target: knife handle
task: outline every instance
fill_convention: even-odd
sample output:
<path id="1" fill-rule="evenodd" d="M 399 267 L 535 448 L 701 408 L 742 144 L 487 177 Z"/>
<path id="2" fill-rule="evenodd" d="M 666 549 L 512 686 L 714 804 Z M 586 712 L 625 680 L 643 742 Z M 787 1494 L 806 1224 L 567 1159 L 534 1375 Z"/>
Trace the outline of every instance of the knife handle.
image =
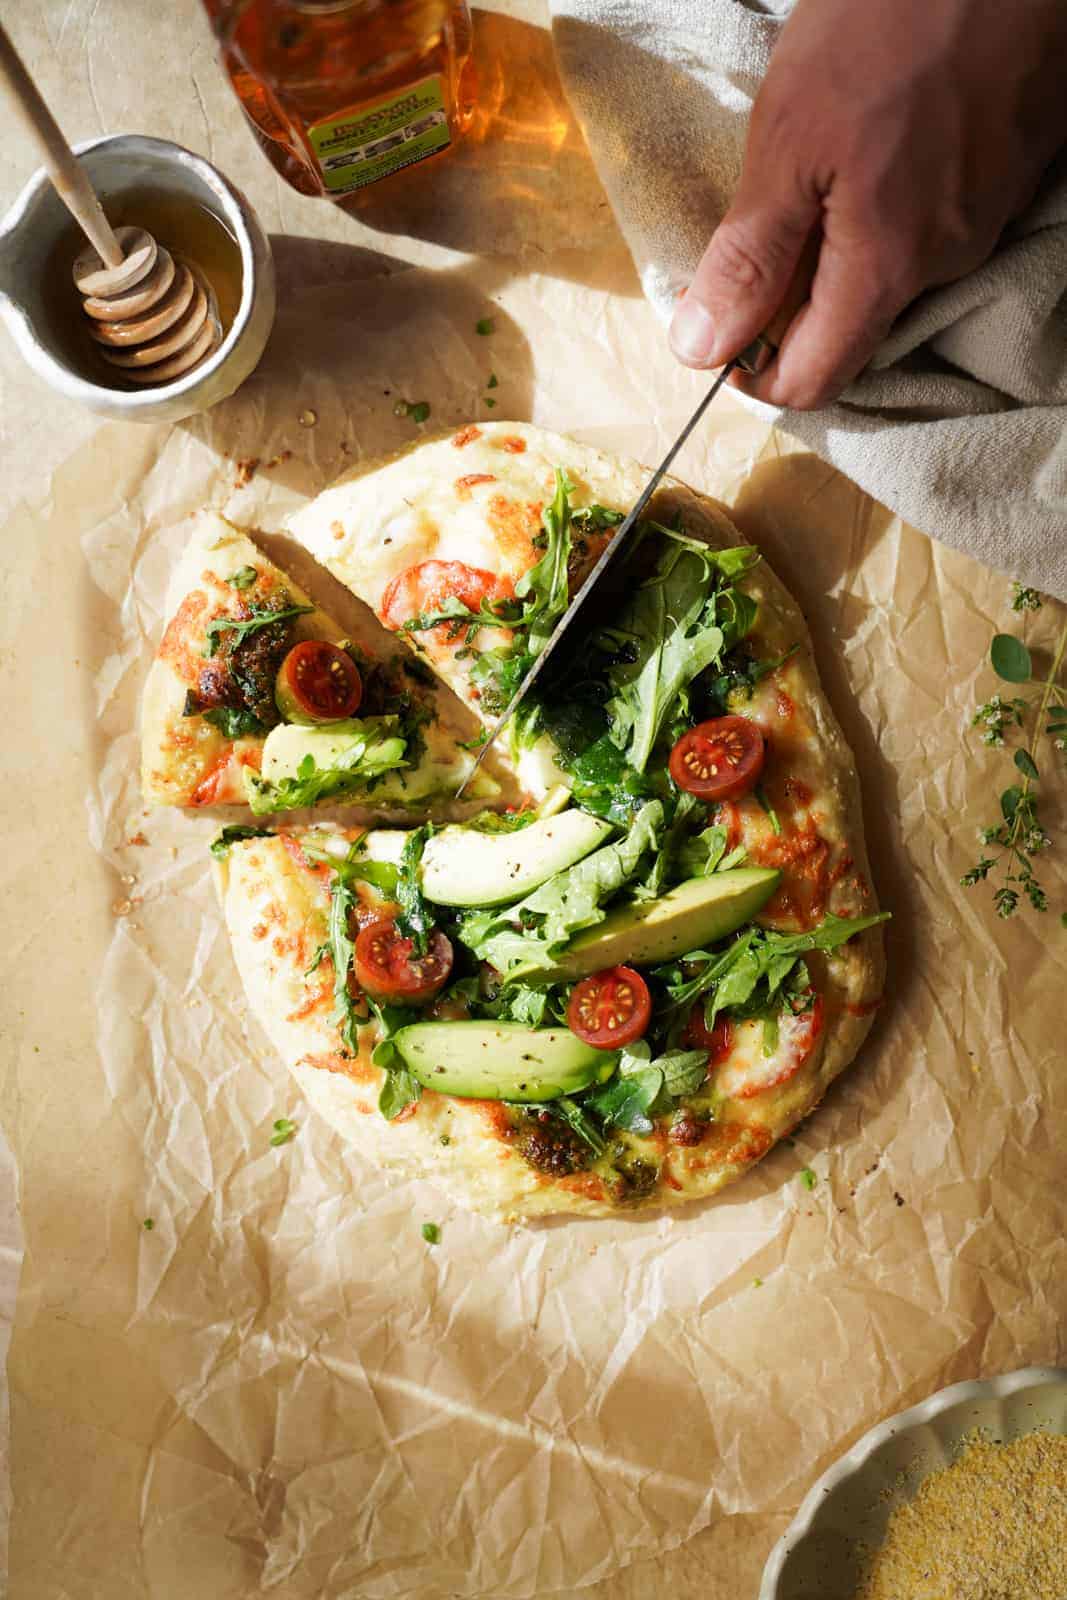
<path id="1" fill-rule="evenodd" d="M 736 358 L 737 365 L 751 375 L 758 375 L 767 367 L 776 354 L 795 315 L 808 300 L 817 265 L 822 242 L 822 230 L 817 230 L 810 235 L 803 250 L 780 306 L 763 331 Z"/>

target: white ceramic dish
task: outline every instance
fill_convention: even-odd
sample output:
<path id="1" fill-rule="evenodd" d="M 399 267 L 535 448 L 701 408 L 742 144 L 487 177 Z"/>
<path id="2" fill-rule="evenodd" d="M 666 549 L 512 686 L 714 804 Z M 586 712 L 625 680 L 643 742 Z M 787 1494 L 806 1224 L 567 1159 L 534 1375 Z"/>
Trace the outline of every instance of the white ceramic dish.
<path id="1" fill-rule="evenodd" d="M 1067 1369 L 1030 1367 L 990 1380 L 958 1383 L 874 1427 L 825 1473 L 805 1498 L 792 1524 L 772 1551 L 764 1572 L 758 1600 L 854 1600 L 861 1576 L 864 1549 L 877 1548 L 883 1540 L 892 1511 L 916 1492 L 924 1476 L 954 1460 L 961 1439 L 976 1428 L 988 1429 L 995 1439 L 1012 1440 L 1040 1426 L 1067 1435 Z"/>
<path id="2" fill-rule="evenodd" d="M 210 163 L 173 142 L 138 135 L 123 135 L 90 141 L 74 147 L 98 191 L 111 197 L 147 187 L 201 204 L 220 219 L 239 245 L 242 269 L 241 299 L 233 322 L 218 350 L 190 373 L 164 385 L 131 392 L 92 383 L 69 364 L 49 322 L 41 290 L 44 266 L 63 231 L 70 228 L 70 217 L 42 169 L 33 176 L 0 224 L 0 312 L 27 364 L 53 388 L 99 414 L 134 421 L 173 422 L 206 409 L 233 393 L 257 365 L 271 331 L 275 310 L 274 268 L 269 242 L 253 210 L 242 194 Z"/>

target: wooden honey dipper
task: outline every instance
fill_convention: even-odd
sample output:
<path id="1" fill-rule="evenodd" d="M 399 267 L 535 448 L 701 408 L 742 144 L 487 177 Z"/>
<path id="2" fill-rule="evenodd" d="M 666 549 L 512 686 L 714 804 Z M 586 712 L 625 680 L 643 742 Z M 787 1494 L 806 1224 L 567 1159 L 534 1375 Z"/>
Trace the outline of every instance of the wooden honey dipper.
<path id="1" fill-rule="evenodd" d="M 217 347 L 222 335 L 211 289 L 194 267 L 175 259 L 146 231 L 133 225 L 112 229 L 85 171 L 76 158 L 4 30 L 0 24 L 0 78 L 6 85 L 23 123 L 40 148 L 43 164 L 58 194 L 88 238 L 90 246 L 79 254 L 73 266 L 73 281 L 84 298 L 83 308 L 91 322 L 90 332 L 105 359 L 120 370 L 127 380 L 144 385 L 168 382 L 192 370 Z"/>

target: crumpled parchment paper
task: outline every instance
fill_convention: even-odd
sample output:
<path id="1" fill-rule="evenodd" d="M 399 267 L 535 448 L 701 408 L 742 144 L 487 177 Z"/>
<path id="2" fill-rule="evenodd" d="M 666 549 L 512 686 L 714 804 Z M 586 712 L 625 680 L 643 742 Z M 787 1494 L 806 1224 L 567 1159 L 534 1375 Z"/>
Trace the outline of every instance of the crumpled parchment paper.
<path id="1" fill-rule="evenodd" d="M 11 1358 L 13 1437 L 12 1594 L 17 1597 L 312 1597 L 648 1595 L 744 1600 L 774 1536 L 817 1472 L 876 1419 L 952 1380 L 1063 1357 L 1066 1211 L 1062 1154 L 1067 1105 L 1062 1038 L 1064 872 L 1047 871 L 1056 912 L 997 924 L 986 896 L 958 888 L 1008 765 L 963 731 L 971 706 L 994 688 L 983 662 L 990 632 L 1012 620 L 1004 581 L 906 528 L 823 464 L 765 430 L 726 396 L 684 454 L 681 476 L 726 498 L 805 607 L 826 686 L 859 761 L 876 887 L 891 911 L 889 992 L 866 1050 L 804 1128 L 722 1198 L 676 1215 L 503 1229 L 449 1208 L 434 1188 L 379 1176 L 310 1114 L 244 1003 L 209 882 L 207 848 L 219 818 L 142 811 L 136 777 L 138 700 L 188 514 L 206 502 L 267 531 L 344 467 L 412 437 L 393 400 L 430 400 L 436 427 L 477 418 L 489 371 L 499 374 L 498 409 L 654 462 L 697 402 L 702 379 L 675 368 L 632 278 L 598 290 L 552 275 L 506 278 L 499 263 L 312 289 L 290 298 L 261 369 L 232 402 L 172 431 L 104 426 L 7 525 L 6 661 L 16 663 L 6 745 L 4 900 L 21 1007 L 3 1087 L 4 1126 L 20 1164 L 27 1245 Z M 1027 623 L 1035 639 L 1055 631 L 1052 605 Z M 292 1143 L 270 1147 L 273 1120 L 297 1123 Z M 344 607 L 336 585 L 321 575 L 319 597 Z M 442 1227 L 435 1249 L 420 1237 L 425 1220 Z M 243 488 L 238 460 L 261 461 Z"/>

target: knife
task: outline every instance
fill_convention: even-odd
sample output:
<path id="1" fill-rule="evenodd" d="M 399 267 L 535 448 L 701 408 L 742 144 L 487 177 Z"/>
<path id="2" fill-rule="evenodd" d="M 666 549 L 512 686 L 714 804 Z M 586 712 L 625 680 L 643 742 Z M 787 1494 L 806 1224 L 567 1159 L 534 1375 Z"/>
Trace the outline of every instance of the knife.
<path id="1" fill-rule="evenodd" d="M 773 358 L 795 314 L 808 297 L 822 236 L 814 234 L 807 244 L 781 307 L 763 333 L 723 368 L 646 485 L 640 497 L 617 528 L 570 603 L 481 748 L 472 767 L 455 795 L 460 799 L 488 753 L 546 667 L 568 636 L 579 638 L 574 626 L 587 612 L 607 569 L 622 563 L 635 544 L 637 531 L 650 501 L 677 456 L 732 373 L 737 370 L 758 376 Z"/>

